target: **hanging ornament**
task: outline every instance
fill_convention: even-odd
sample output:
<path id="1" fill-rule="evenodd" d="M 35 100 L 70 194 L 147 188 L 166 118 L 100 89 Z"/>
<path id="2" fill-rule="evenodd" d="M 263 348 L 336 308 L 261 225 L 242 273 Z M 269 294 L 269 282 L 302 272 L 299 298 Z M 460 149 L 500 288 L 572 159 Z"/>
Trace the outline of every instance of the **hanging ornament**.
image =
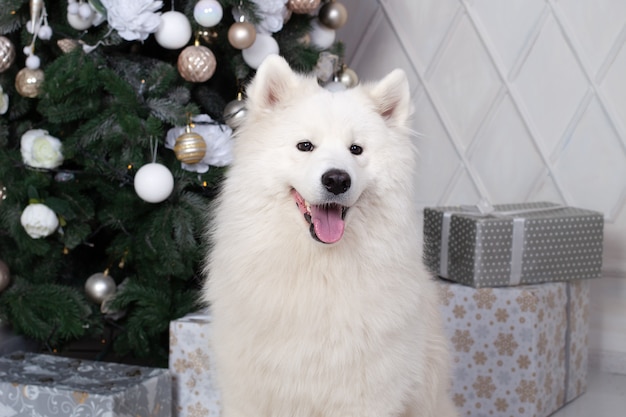
<path id="1" fill-rule="evenodd" d="M 309 14 L 315 11 L 320 4 L 321 0 L 288 0 L 287 5 L 288 9 L 294 13 L 299 14 Z"/>
<path id="2" fill-rule="evenodd" d="M 108 270 L 105 270 L 104 273 L 95 273 L 88 278 L 85 283 L 85 293 L 90 300 L 99 305 L 116 293 L 116 284 L 112 277 L 108 275 Z"/>
<path id="3" fill-rule="evenodd" d="M 33 98 L 37 97 L 39 95 L 41 86 L 44 80 L 44 71 L 39 69 L 22 68 L 17 74 L 15 80 L 15 86 L 18 93 L 24 97 Z"/>
<path id="4" fill-rule="evenodd" d="M 231 45 L 232 46 L 237 49 L 245 49 L 250 47 L 255 42 L 256 36 L 256 31 L 255 27 L 251 23 L 243 21 L 239 21 L 241 22 L 236 22 L 231 25 L 228 32 L 228 40 Z"/>
<path id="5" fill-rule="evenodd" d="M 169 11 L 162 14 L 160 24 L 154 35 L 158 44 L 164 48 L 169 49 L 179 49 L 188 44 L 192 36 L 192 30 L 190 22 L 184 14 L 176 11 Z"/>
<path id="6" fill-rule="evenodd" d="M 2 204 L 7 198 L 8 197 L 6 185 L 5 187 L 1 182 L 0 185 L 0 204 Z"/>
<path id="7" fill-rule="evenodd" d="M 68 0 L 67 13 L 67 20 L 71 27 L 77 30 L 86 30 L 93 26 L 99 26 L 105 19 L 106 10 L 99 0 L 90 0 L 86 1 Z M 135 20 L 141 22 L 144 28 L 149 26 L 148 20 L 143 16 L 136 16 Z M 111 24 L 116 29 L 120 28 L 117 25 Z M 112 19 L 109 23 L 113 23 Z"/>
<path id="8" fill-rule="evenodd" d="M 324 50 L 329 48 L 334 43 L 336 35 L 335 30 L 329 28 L 323 25 L 317 20 L 313 20 L 311 23 L 310 39 L 312 44 L 320 49 Z"/>
<path id="9" fill-rule="evenodd" d="M 193 127 L 191 120 L 189 120 L 184 133 L 177 137 L 175 144 L 173 149 L 178 160 L 186 164 L 195 164 L 201 161 L 205 156 L 207 148 L 204 138 L 197 133 L 191 131 L 192 125 Z"/>
<path id="10" fill-rule="evenodd" d="M 8 266 L 4 261 L 0 260 L 0 292 L 4 291 L 10 284 L 11 281 L 10 276 L 10 271 Z"/>
<path id="11" fill-rule="evenodd" d="M 177 67 L 180 74 L 186 81 L 200 83 L 209 80 L 215 72 L 217 62 L 215 57 L 211 50 L 208 48 L 199 44 L 198 40 L 196 40 L 195 44 L 184 48 L 179 55 L 177 62 Z"/>
<path id="12" fill-rule="evenodd" d="M 13 63 L 16 55 L 14 46 L 12 42 L 6 37 L 0 35 L 0 73 L 6 71 Z"/>
<path id="13" fill-rule="evenodd" d="M 344 5 L 338 2 L 332 0 L 322 6 L 319 11 L 318 18 L 322 24 L 329 28 L 334 30 L 338 29 L 344 25 L 347 21 L 348 15 L 347 11 Z"/>
<path id="14" fill-rule="evenodd" d="M 5 93 L 1 85 L 0 87 L 0 115 L 1 115 L 5 114 L 8 110 L 9 106 L 9 97 L 7 93 Z"/>
<path id="15" fill-rule="evenodd" d="M 30 0 L 29 7 L 30 5 L 30 16 L 31 20 L 29 22 L 27 26 L 27 30 L 32 34 L 36 33 L 42 14 L 44 8 L 44 4 L 43 0 Z"/>
<path id="16" fill-rule="evenodd" d="M 224 119 L 226 124 L 233 130 L 240 126 L 245 118 L 246 114 L 245 101 L 243 100 L 243 96 L 242 92 L 239 92 L 236 99 L 228 103 L 225 107 L 223 113 Z"/>
<path id="17" fill-rule="evenodd" d="M 44 73 L 40 68 L 40 58 L 35 53 L 35 42 L 37 38 L 37 34 L 43 23 L 47 26 L 47 14 L 42 0 L 31 0 L 30 4 L 31 20 L 28 26 L 29 30 L 33 35 L 31 43 L 23 48 L 23 52 L 27 57 L 25 61 L 26 67 L 20 70 L 17 74 L 15 80 L 15 85 L 19 94 L 25 97 L 32 98 L 37 97 L 40 92 L 40 88 L 44 80 Z"/>
<path id="18" fill-rule="evenodd" d="M 250 47 L 242 50 L 242 56 L 247 65 L 254 69 L 257 69 L 267 56 L 279 53 L 279 47 L 277 42 L 271 35 L 263 34 L 257 34 L 255 41 Z"/>
<path id="19" fill-rule="evenodd" d="M 93 22 L 94 14 L 86 15 L 83 13 L 82 16 L 79 12 L 75 13 L 71 13 L 68 9 L 67 17 L 67 21 L 70 26 L 75 29 L 79 31 L 87 30 L 92 26 Z M 88 17 L 83 17 L 85 15 Z"/>
<path id="20" fill-rule="evenodd" d="M 104 299 L 100 305 L 100 311 L 104 314 L 106 319 L 117 321 L 124 317 L 127 313 L 127 309 L 114 309 L 111 307 L 114 297 L 110 296 Z M 116 287 L 115 294 L 122 293 L 129 282 L 129 278 L 126 278 Z"/>
<path id="21" fill-rule="evenodd" d="M 159 203 L 167 199 L 172 193 L 174 185 L 174 179 L 172 174 L 168 168 L 161 164 L 155 162 L 144 165 L 140 168 L 135 175 L 134 182 L 134 187 L 138 196 L 145 201 L 151 203 Z"/>
<path id="22" fill-rule="evenodd" d="M 202 26 L 207 27 L 212 27 L 218 24 L 221 20 L 223 16 L 223 9 L 221 5 L 218 1 L 214 0 L 199 0 L 194 7 L 193 15 L 196 22 Z"/>
<path id="23" fill-rule="evenodd" d="M 344 85 L 348 88 L 352 88 L 359 84 L 359 78 L 356 72 L 349 68 L 344 66 L 344 67 L 338 77 L 338 81 Z"/>
<path id="24" fill-rule="evenodd" d="M 50 40 L 52 36 L 53 32 L 50 26 L 46 24 L 42 26 L 41 27 L 38 32 L 38 37 L 43 40 Z"/>

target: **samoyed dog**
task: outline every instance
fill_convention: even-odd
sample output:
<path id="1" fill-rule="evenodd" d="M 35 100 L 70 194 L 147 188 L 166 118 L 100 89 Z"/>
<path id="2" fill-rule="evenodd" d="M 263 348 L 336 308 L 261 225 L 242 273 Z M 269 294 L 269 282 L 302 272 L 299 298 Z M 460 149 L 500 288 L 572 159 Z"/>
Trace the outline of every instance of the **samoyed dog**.
<path id="1" fill-rule="evenodd" d="M 206 267 L 207 279 L 203 294 L 211 309 L 217 382 L 222 395 L 222 417 L 354 417 L 419 416 L 448 417 L 457 415 L 448 396 L 449 361 L 440 319 L 436 287 L 422 266 L 417 211 L 412 198 L 416 157 L 407 126 L 410 110 L 409 86 L 403 71 L 397 69 L 378 82 L 335 93 L 320 87 L 315 78 L 295 73 L 281 56 L 270 56 L 264 61 L 247 90 L 246 119 L 236 132 L 233 165 L 229 168 L 216 204 L 210 234 L 211 248 Z"/>

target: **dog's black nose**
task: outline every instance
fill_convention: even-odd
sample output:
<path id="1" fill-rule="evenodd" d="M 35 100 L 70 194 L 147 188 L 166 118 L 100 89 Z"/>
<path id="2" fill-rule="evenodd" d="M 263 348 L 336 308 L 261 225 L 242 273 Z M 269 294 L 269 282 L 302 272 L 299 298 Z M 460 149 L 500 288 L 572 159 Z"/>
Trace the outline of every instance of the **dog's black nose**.
<path id="1" fill-rule="evenodd" d="M 321 180 L 326 189 L 336 195 L 341 194 L 345 192 L 350 188 L 351 184 L 351 179 L 348 173 L 342 170 L 336 169 L 331 169 L 322 175 Z"/>

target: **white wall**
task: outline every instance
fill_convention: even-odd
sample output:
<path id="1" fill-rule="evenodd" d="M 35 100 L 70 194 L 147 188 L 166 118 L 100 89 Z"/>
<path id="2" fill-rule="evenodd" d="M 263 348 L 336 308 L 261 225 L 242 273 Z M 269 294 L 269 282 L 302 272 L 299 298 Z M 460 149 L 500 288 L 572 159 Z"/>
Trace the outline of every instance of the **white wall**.
<path id="1" fill-rule="evenodd" d="M 396 66 L 405 69 L 409 77 L 416 109 L 414 129 L 422 134 L 419 140 L 422 158 L 416 201 L 419 207 L 452 204 L 474 204 L 483 198 L 493 203 L 549 201 L 600 211 L 605 215 L 604 278 L 592 281 L 592 306 L 590 344 L 592 362 L 604 368 L 626 372 L 626 0 L 340 0 L 349 11 L 348 24 L 338 31 L 338 38 L 346 43 L 346 63 L 357 72 L 362 80 L 378 79 Z"/>

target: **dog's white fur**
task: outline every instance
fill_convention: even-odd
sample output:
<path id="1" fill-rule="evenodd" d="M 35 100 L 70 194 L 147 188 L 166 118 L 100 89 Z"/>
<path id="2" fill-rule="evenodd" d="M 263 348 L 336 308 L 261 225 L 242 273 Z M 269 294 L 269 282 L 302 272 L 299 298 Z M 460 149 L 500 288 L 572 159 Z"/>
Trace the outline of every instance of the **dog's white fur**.
<path id="1" fill-rule="evenodd" d="M 334 93 L 319 87 L 315 79 L 294 73 L 278 55 L 266 58 L 248 89 L 246 120 L 236 133 L 235 160 L 227 174 L 215 210 L 210 237 L 212 245 L 206 268 L 208 277 L 203 297 L 211 305 L 218 384 L 222 394 L 223 417 L 347 417 L 426 416 L 449 417 L 457 415 L 448 396 L 448 355 L 440 320 L 435 286 L 423 268 L 419 249 L 418 218 L 412 199 L 416 155 L 406 127 L 410 111 L 409 87 L 404 72 L 396 69 L 380 82 Z M 293 188 L 312 204 L 334 201 L 348 207 L 343 237 L 337 243 L 325 244 L 315 240 L 292 195 Z M 327 192 L 319 180 L 325 171 L 335 168 L 350 174 L 351 188 L 337 196 Z M 309 153 L 298 149 L 297 144 L 308 140 L 315 147 Z M 349 151 L 354 143 L 364 150 L 358 155 Z"/>

